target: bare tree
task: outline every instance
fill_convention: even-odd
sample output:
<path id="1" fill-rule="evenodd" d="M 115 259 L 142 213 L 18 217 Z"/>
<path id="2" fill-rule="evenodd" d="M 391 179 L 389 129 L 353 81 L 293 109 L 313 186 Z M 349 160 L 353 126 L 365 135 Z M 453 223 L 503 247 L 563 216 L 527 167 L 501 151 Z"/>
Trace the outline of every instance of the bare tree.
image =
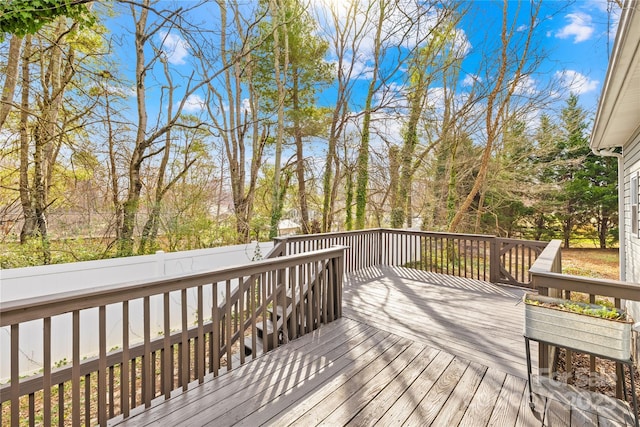
<path id="1" fill-rule="evenodd" d="M 182 112 L 189 97 L 207 83 L 206 79 L 196 80 L 194 73 L 184 79 L 185 88 L 180 99 L 176 100 L 177 106 L 171 109 L 165 117 L 159 115 L 154 123 L 150 123 L 147 108 L 147 81 L 150 77 L 149 72 L 158 64 L 168 60 L 167 53 L 163 50 L 170 30 L 179 30 L 179 17 L 185 12 L 181 9 L 169 10 L 156 10 L 151 7 L 151 0 L 144 0 L 139 4 L 130 3 L 130 11 L 135 27 L 135 77 L 137 116 L 135 138 L 128 167 L 128 188 L 123 204 L 123 214 L 121 230 L 119 234 L 118 252 L 122 255 L 129 255 L 133 253 L 134 233 L 143 185 L 141 170 L 147 160 L 163 152 L 167 145 L 156 145 L 172 128 L 183 125 L 181 121 Z M 153 46 L 152 41 L 154 36 L 160 36 L 159 46 Z M 149 12 L 156 15 L 157 20 L 149 21 Z M 151 57 L 147 59 L 149 47 L 153 48 Z M 166 31 L 164 36 L 159 35 L 162 31 Z"/>
<path id="2" fill-rule="evenodd" d="M 489 86 L 484 107 L 485 124 L 484 129 L 485 143 L 476 178 L 473 186 L 457 210 L 448 227 L 450 232 L 456 231 L 466 213 L 469 209 L 485 182 L 494 145 L 499 136 L 505 115 L 514 94 L 523 83 L 523 79 L 533 71 L 527 68 L 532 66 L 531 44 L 535 29 L 538 24 L 538 18 L 541 2 L 532 3 L 528 27 L 524 35 L 520 40 L 516 40 L 517 28 L 516 21 L 509 23 L 508 12 L 509 2 L 505 0 L 503 4 L 503 10 L 500 34 L 500 46 L 498 55 L 485 55 L 494 58 L 488 65 L 486 82 Z M 511 55 L 516 41 L 519 41 L 517 56 Z M 533 61 L 533 66 L 538 65 L 538 61 Z"/>

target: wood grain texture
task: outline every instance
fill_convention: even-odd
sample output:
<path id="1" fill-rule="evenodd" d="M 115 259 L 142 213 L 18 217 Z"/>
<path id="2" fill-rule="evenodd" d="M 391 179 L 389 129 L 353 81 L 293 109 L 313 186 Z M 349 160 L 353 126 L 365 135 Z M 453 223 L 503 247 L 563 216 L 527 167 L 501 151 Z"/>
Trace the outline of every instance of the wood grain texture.
<path id="1" fill-rule="evenodd" d="M 203 384 L 191 383 L 188 391 L 154 401 L 151 409 L 121 422 L 123 426 L 166 425 L 226 425 L 249 426 L 267 425 L 388 426 L 392 425 L 475 426 L 484 425 L 530 427 L 560 425 L 585 426 L 611 425 L 620 426 L 633 425 L 628 406 L 617 400 L 556 383 L 550 384 L 536 378 L 534 382 L 534 410 L 530 409 L 524 362 L 524 343 L 521 335 L 522 307 L 514 302 L 520 290 L 456 279 L 434 284 L 438 276 L 396 270 L 384 272 L 369 269 L 365 276 L 351 277 L 344 293 L 343 317 L 216 378 L 206 377 Z M 494 311 L 478 311 L 474 304 L 496 301 Z"/>

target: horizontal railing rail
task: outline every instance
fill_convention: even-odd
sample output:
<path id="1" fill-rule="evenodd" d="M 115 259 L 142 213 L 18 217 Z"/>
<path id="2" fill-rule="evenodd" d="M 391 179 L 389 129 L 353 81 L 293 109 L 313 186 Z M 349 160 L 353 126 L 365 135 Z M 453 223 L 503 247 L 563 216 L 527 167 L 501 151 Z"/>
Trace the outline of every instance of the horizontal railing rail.
<path id="1" fill-rule="evenodd" d="M 353 231 L 280 237 L 275 240 L 285 245 L 287 254 L 297 253 L 338 245 L 348 246 L 345 255 L 345 271 L 352 272 L 378 265 L 409 267 L 439 273 L 517 286 L 531 287 L 531 276 L 529 270 L 548 242 L 501 238 L 489 235 L 431 232 L 417 230 L 389 229 L 379 228 Z"/>
<path id="2" fill-rule="evenodd" d="M 592 303 L 606 301 L 621 309 L 623 300 L 632 301 L 640 301 L 640 284 L 614 280 L 593 278 L 562 274 L 561 241 L 553 240 L 548 244 L 530 270 L 533 286 L 541 295 L 567 299 L 572 299 Z M 552 376 L 556 370 L 558 352 L 555 347 L 544 343 L 539 343 L 539 350 L 538 367 L 540 375 Z M 621 364 L 617 363 L 616 389 L 618 398 L 622 398 L 624 377 Z M 566 357 L 565 368 L 566 372 L 573 372 L 573 355 L 571 350 L 565 350 Z M 598 357 L 590 356 L 590 372 L 597 372 Z"/>
<path id="3" fill-rule="evenodd" d="M 11 382 L 0 387 L 0 424 L 106 425 L 108 419 L 128 417 L 135 407 L 149 407 L 155 398 L 169 398 L 176 389 L 186 390 L 191 382 L 204 382 L 205 375 L 216 375 L 246 361 L 245 340 L 252 345 L 251 358 L 280 344 L 310 331 L 341 316 L 342 282 L 344 267 L 344 248 L 338 247 L 289 256 L 279 256 L 245 265 L 154 280 L 0 303 L 0 326 L 10 329 Z M 41 355 L 29 355 L 43 359 L 42 374 L 26 378 L 20 378 L 20 330 L 33 322 L 41 325 L 43 349 Z M 57 369 L 58 361 L 52 360 L 52 341 L 62 339 L 51 325 L 63 322 L 70 316 L 63 333 L 71 332 L 72 357 L 68 364 Z M 107 331 L 114 327 L 107 315 L 114 310 L 121 313 L 121 340 L 117 348 L 107 348 Z M 99 353 L 91 357 L 81 354 L 81 338 L 88 334 L 98 338 Z M 163 332 L 157 336 L 150 335 L 152 303 L 159 303 Z M 97 330 L 85 331 L 81 319 L 89 313 L 96 313 L 99 319 Z M 142 318 L 143 338 L 137 343 L 133 338 L 131 328 L 134 318 Z M 259 331 L 267 331 L 269 321 L 281 326 L 284 341 L 280 342 L 278 333 L 260 336 Z M 170 312 L 170 299 L 180 299 L 180 313 Z M 188 322 L 190 310 L 196 310 L 196 322 Z M 187 291 L 197 294 L 195 302 L 189 302 Z M 284 321 L 275 319 L 279 313 L 289 313 Z"/>

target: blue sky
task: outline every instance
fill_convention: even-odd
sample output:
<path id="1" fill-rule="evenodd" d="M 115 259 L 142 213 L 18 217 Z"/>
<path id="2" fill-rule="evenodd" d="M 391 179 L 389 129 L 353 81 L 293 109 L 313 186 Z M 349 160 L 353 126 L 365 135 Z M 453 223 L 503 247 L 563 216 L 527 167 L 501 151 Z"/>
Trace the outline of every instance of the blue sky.
<path id="1" fill-rule="evenodd" d="M 559 101 L 557 105 L 562 106 L 562 101 L 572 91 L 580 96 L 580 104 L 591 114 L 595 112 L 608 64 L 608 56 L 613 44 L 619 13 L 618 6 L 605 0 L 544 1 L 540 15 L 540 22 L 535 35 L 536 48 L 544 49 L 543 61 L 539 68 L 539 73 L 530 76 L 523 84 L 523 90 L 532 92 L 545 90 L 549 80 L 556 80 L 560 85 L 553 94 Z M 470 9 L 458 26 L 461 42 L 467 44 L 469 55 L 464 64 L 463 81 L 473 78 L 484 53 L 483 45 L 498 42 L 502 12 L 502 0 L 476 0 L 465 3 Z M 168 61 L 183 76 L 191 70 L 192 48 L 176 33 L 159 32 L 156 43 L 163 37 Z M 126 75 L 133 76 L 134 54 L 132 37 L 128 35 L 122 38 L 122 45 L 116 49 L 122 60 L 122 72 Z M 367 83 L 368 70 L 371 65 L 371 58 L 364 54 L 360 64 L 361 70 L 356 96 L 362 96 Z M 124 27 L 132 28 L 131 16 L 121 16 L 107 22 L 114 35 L 122 34 Z M 350 0 L 310 0 L 318 10 L 331 7 L 342 8 Z M 189 113 L 199 113 L 203 108 L 203 96 L 196 94 L 189 99 L 185 111 Z M 215 5 L 198 12 L 197 18 L 211 26 L 215 26 Z M 529 2 L 525 0 L 515 25 L 521 33 L 527 30 L 527 9 Z M 321 96 L 319 102 L 326 105 L 333 104 L 332 90 L 327 90 Z M 193 2 L 160 2 L 159 8 L 173 9 L 177 4 L 184 6 Z M 509 20 L 518 8 L 518 1 L 509 1 Z M 242 3 L 248 7 L 255 6 L 257 0 L 247 0 Z M 361 102 L 354 98 L 353 106 L 356 111 Z M 415 0 L 400 0 L 412 4 Z M 154 101 L 150 93 L 150 108 Z"/>
<path id="2" fill-rule="evenodd" d="M 536 78 L 553 76 L 559 79 L 565 88 L 577 93 L 580 97 L 581 105 L 590 112 L 595 112 L 608 64 L 608 55 L 612 48 L 619 15 L 619 8 L 606 0 L 579 0 L 575 1 L 547 1 L 542 5 L 540 27 L 537 31 L 537 40 L 548 55 L 541 67 L 541 75 Z M 477 22 L 463 21 L 463 27 L 472 45 L 478 43 L 477 37 L 483 33 L 475 33 L 470 29 L 476 26 L 478 21 L 495 25 L 497 34 L 502 13 L 502 2 L 490 1 L 474 1 L 473 6 L 474 12 L 469 17 Z M 527 28 L 526 14 L 522 13 L 518 21 L 518 29 L 524 32 Z M 517 8 L 517 2 L 510 2 L 509 8 L 513 11 Z M 608 6 L 612 12 L 608 14 Z"/>

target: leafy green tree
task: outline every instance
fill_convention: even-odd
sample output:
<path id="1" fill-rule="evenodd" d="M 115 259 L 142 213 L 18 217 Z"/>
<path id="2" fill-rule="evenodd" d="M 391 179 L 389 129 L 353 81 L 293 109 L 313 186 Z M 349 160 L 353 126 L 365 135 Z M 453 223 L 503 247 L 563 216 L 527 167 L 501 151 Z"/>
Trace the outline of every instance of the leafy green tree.
<path id="1" fill-rule="evenodd" d="M 304 143 L 308 138 L 326 134 L 329 110 L 317 107 L 317 94 L 333 80 L 331 66 L 324 60 L 328 50 L 328 43 L 317 35 L 318 29 L 315 20 L 309 15 L 308 6 L 299 0 L 273 0 L 268 3 L 272 21 L 260 24 L 260 37 L 265 40 L 256 50 L 255 55 L 259 59 L 256 71 L 256 87 L 260 94 L 265 114 L 278 110 L 277 132 L 284 135 L 276 137 L 276 178 L 273 185 L 280 185 L 279 173 L 278 144 L 282 144 L 281 138 L 286 136 L 293 141 L 295 148 L 295 175 L 297 179 L 298 189 L 297 193 L 303 232 L 308 234 L 311 230 L 307 197 Z M 272 237 L 277 234 L 277 227 L 282 207 L 279 203 L 281 188 L 274 188 L 274 202 L 271 226 Z"/>
<path id="2" fill-rule="evenodd" d="M 577 95 L 572 93 L 568 98 L 565 106 L 561 112 L 561 136 L 557 141 L 557 159 L 561 161 L 555 169 L 554 177 L 556 182 L 561 184 L 556 197 L 560 206 L 556 215 L 562 226 L 562 235 L 565 249 L 569 247 L 571 237 L 575 227 L 585 221 L 589 207 L 589 201 L 584 197 L 587 184 L 586 180 L 577 179 L 583 169 L 583 164 L 590 153 L 587 131 L 587 112 L 578 104 L 579 100 Z"/>
<path id="3" fill-rule="evenodd" d="M 580 168 L 575 171 L 573 178 L 569 184 L 569 192 L 575 195 L 583 215 L 582 224 L 591 224 L 596 227 L 599 247 L 603 249 L 607 247 L 607 241 L 612 224 L 617 217 L 618 197 L 617 185 L 618 179 L 617 170 L 618 164 L 616 158 L 597 156 L 590 151 L 585 157 Z"/>
<path id="4" fill-rule="evenodd" d="M 36 33 L 45 25 L 52 22 L 61 16 L 66 16 L 82 26 L 87 25 L 94 25 L 96 18 L 90 11 L 88 5 L 94 0 L 10 0 L 4 1 L 0 5 L 0 42 L 4 41 L 4 38 L 7 33 L 16 35 L 20 37 L 30 34 L 32 35 Z"/>

